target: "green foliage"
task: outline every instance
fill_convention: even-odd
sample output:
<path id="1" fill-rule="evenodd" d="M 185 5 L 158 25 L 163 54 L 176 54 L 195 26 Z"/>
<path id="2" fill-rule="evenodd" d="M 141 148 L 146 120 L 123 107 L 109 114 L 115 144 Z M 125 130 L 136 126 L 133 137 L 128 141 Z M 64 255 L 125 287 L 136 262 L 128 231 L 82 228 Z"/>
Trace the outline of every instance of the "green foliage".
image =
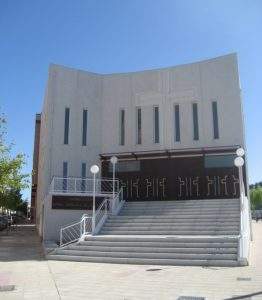
<path id="1" fill-rule="evenodd" d="M 27 211 L 27 202 L 22 200 L 22 195 L 20 191 L 20 190 L 11 189 L 11 190 L 5 192 L 0 194 L 0 206 L 5 207 L 3 208 L 8 209 L 14 211 L 19 211 L 26 215 Z"/>
<path id="2" fill-rule="evenodd" d="M 262 181 L 260 182 L 258 182 L 254 184 L 249 185 L 249 188 L 252 189 L 260 187 L 262 187 Z"/>
<path id="3" fill-rule="evenodd" d="M 11 156 L 12 145 L 7 145 L 5 141 L 6 129 L 6 120 L 4 116 L 0 113 L 0 206 L 11 209 L 11 207 L 16 207 L 16 202 L 18 198 L 18 193 L 15 197 L 15 191 L 29 187 L 29 174 L 22 174 L 22 168 L 26 165 L 25 155 L 20 153 L 15 156 Z"/>
<path id="4" fill-rule="evenodd" d="M 251 207 L 252 210 L 257 210 L 262 209 L 262 187 L 259 186 L 259 187 L 251 189 L 250 191 Z"/>

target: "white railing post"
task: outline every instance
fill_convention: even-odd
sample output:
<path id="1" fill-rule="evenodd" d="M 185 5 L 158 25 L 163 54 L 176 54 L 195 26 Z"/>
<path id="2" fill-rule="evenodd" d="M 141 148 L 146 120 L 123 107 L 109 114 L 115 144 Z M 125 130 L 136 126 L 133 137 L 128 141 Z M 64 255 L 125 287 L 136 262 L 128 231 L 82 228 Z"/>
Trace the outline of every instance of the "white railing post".
<path id="1" fill-rule="evenodd" d="M 238 259 L 245 264 L 249 263 L 248 262 L 249 253 L 250 233 L 249 211 L 248 200 L 245 194 L 245 188 L 243 176 L 243 170 L 242 168 L 244 164 L 244 160 L 242 156 L 244 155 L 244 150 L 240 147 L 236 152 L 237 156 L 234 161 L 234 166 L 238 167 L 239 179 L 240 201 L 240 227 L 239 248 Z"/>
<path id="2" fill-rule="evenodd" d="M 92 217 L 92 234 L 94 234 L 95 230 L 95 213 L 96 215 L 95 210 L 95 192 L 96 188 L 95 184 L 96 186 L 95 179 L 95 173 L 93 176 L 93 207 L 92 212 L 93 210 Z"/>

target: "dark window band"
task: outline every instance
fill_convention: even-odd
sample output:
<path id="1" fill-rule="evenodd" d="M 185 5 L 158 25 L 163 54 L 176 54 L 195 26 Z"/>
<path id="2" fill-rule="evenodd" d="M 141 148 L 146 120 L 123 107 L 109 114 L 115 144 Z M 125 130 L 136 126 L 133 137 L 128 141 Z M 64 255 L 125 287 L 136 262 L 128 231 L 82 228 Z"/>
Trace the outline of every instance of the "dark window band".
<path id="1" fill-rule="evenodd" d="M 87 130 L 88 114 L 88 110 L 84 109 L 86 110 L 83 110 L 83 126 L 82 141 L 82 145 L 85 146 L 87 145 Z"/>
<path id="2" fill-rule="evenodd" d="M 64 129 L 64 144 L 68 144 L 69 140 L 69 122 L 70 110 L 69 108 L 65 108 L 65 114 Z"/>
<path id="3" fill-rule="evenodd" d="M 175 140 L 176 142 L 180 142 L 180 114 L 179 105 L 175 105 L 174 112 L 175 128 Z"/>
<path id="4" fill-rule="evenodd" d="M 159 143 L 159 107 L 155 106 L 157 107 L 154 107 L 154 141 L 155 143 Z"/>
<path id="5" fill-rule="evenodd" d="M 212 104 L 213 121 L 213 133 L 214 139 L 219 139 L 219 130 L 218 121 L 218 117 L 217 102 L 215 101 L 213 101 Z"/>
<path id="6" fill-rule="evenodd" d="M 197 103 L 193 103 L 192 107 L 193 111 L 193 136 L 194 140 L 199 140 L 199 132 L 198 115 L 198 107 Z"/>

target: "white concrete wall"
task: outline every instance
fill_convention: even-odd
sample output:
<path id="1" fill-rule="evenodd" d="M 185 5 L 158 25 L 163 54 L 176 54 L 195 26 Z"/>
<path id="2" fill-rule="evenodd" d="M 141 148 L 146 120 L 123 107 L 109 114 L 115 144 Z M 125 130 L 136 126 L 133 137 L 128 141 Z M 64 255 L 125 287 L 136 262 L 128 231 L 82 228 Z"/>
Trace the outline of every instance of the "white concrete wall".
<path id="1" fill-rule="evenodd" d="M 102 149 L 103 153 L 114 152 L 148 150 L 221 146 L 238 145 L 243 145 L 243 134 L 240 92 L 238 79 L 236 55 L 233 54 L 202 62 L 154 71 L 145 71 L 136 73 L 107 75 L 103 77 L 103 127 L 102 131 L 103 137 Z M 160 144 L 154 144 L 153 139 L 153 105 L 160 105 Z M 173 108 L 174 104 L 180 104 L 181 132 L 181 142 L 174 142 L 174 131 Z M 119 146 L 119 108 L 126 108 L 126 142 L 124 146 Z M 192 102 L 198 103 L 199 117 L 199 141 L 193 141 Z M 142 106 L 142 145 L 136 145 L 136 121 L 135 106 Z M 220 137 L 217 141 L 213 137 L 213 128 L 212 101 L 218 101 L 219 131 Z"/>
<path id="2" fill-rule="evenodd" d="M 52 199 L 51 195 L 48 195 L 45 199 L 44 220 L 43 224 L 44 238 L 46 240 L 59 242 L 60 232 L 61 227 L 80 221 L 81 218 L 83 214 L 91 213 L 91 211 L 77 210 L 70 210 L 52 209 Z M 77 226 L 75 229 L 76 230 Z"/>
<path id="3" fill-rule="evenodd" d="M 63 161 L 68 161 L 68 168 L 69 176 L 76 177 L 81 177 L 81 163 L 86 161 L 88 173 L 91 165 L 95 163 L 99 164 L 99 154 L 103 153 L 166 149 L 244 145 L 243 122 L 236 54 L 232 54 L 201 62 L 163 69 L 122 74 L 100 75 L 56 65 L 50 66 L 48 83 L 42 115 L 40 143 L 39 177 L 38 188 L 38 200 L 40 204 L 48 193 L 51 180 L 53 176 L 62 176 L 62 169 Z M 153 105 L 158 105 L 160 110 L 160 144 L 154 144 L 153 137 Z M 174 131 L 173 108 L 174 104 L 180 104 L 180 112 L 181 142 L 174 142 Z M 119 146 L 119 112 L 120 108 L 126 109 L 125 146 Z M 193 141 L 192 102 L 198 103 L 199 119 L 199 141 Z M 213 131 L 212 101 L 218 101 L 219 130 L 220 139 L 214 140 Z M 136 106 L 142 107 L 142 145 L 136 145 Z M 83 109 L 88 109 L 88 123 L 87 146 L 82 146 L 82 115 Z M 64 116 L 66 107 L 70 107 L 69 144 L 63 145 L 64 133 Z M 54 214 L 59 216 L 59 223 L 71 213 L 63 210 Z M 54 212 L 50 211 L 47 222 L 53 225 Z M 39 221 L 41 214 L 40 209 L 37 213 Z M 73 211 L 70 216 L 76 216 Z"/>

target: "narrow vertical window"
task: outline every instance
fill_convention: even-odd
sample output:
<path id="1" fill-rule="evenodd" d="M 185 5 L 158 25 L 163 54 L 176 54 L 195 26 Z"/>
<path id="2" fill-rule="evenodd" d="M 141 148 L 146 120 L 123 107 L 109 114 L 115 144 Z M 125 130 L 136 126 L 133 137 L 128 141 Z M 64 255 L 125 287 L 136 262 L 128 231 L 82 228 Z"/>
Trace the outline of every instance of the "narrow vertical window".
<path id="1" fill-rule="evenodd" d="M 86 189 L 86 163 L 82 163 L 81 168 L 81 178 L 82 176 L 81 185 L 81 190 L 83 193 Z"/>
<path id="2" fill-rule="evenodd" d="M 219 130 L 218 121 L 218 117 L 217 102 L 215 101 L 213 101 L 212 104 L 213 121 L 213 133 L 214 139 L 219 139 Z"/>
<path id="3" fill-rule="evenodd" d="M 199 132 L 198 115 L 198 107 L 197 103 L 193 103 L 192 105 L 193 117 L 193 136 L 194 140 L 199 140 Z"/>
<path id="4" fill-rule="evenodd" d="M 65 190 L 67 190 L 68 183 L 67 185 L 68 178 L 67 180 L 68 174 L 68 162 L 64 161 L 63 164 L 63 182 L 62 186 L 63 185 L 62 189 Z"/>
<path id="5" fill-rule="evenodd" d="M 174 108 L 174 120 L 175 136 L 175 140 L 176 142 L 180 142 L 180 114 L 179 105 L 175 105 Z"/>
<path id="6" fill-rule="evenodd" d="M 153 110 L 154 118 L 154 143 L 159 143 L 160 138 L 159 137 L 159 108 L 158 106 L 154 106 Z"/>
<path id="7" fill-rule="evenodd" d="M 120 111 L 120 142 L 119 140 L 120 145 L 124 145 L 125 143 L 125 111 L 126 110 L 122 109 Z"/>
<path id="8" fill-rule="evenodd" d="M 83 112 L 83 120 L 82 129 L 83 127 L 82 136 L 82 145 L 85 146 L 87 145 L 87 130 L 88 114 L 88 110 L 84 109 Z"/>
<path id="9" fill-rule="evenodd" d="M 138 107 L 136 109 L 136 124 L 137 122 L 136 129 L 136 142 L 137 144 L 141 144 L 142 142 L 142 118 L 141 109 L 142 108 Z"/>
<path id="10" fill-rule="evenodd" d="M 69 120 L 70 110 L 69 108 L 65 108 L 65 114 L 64 129 L 64 144 L 68 144 L 69 138 Z"/>

